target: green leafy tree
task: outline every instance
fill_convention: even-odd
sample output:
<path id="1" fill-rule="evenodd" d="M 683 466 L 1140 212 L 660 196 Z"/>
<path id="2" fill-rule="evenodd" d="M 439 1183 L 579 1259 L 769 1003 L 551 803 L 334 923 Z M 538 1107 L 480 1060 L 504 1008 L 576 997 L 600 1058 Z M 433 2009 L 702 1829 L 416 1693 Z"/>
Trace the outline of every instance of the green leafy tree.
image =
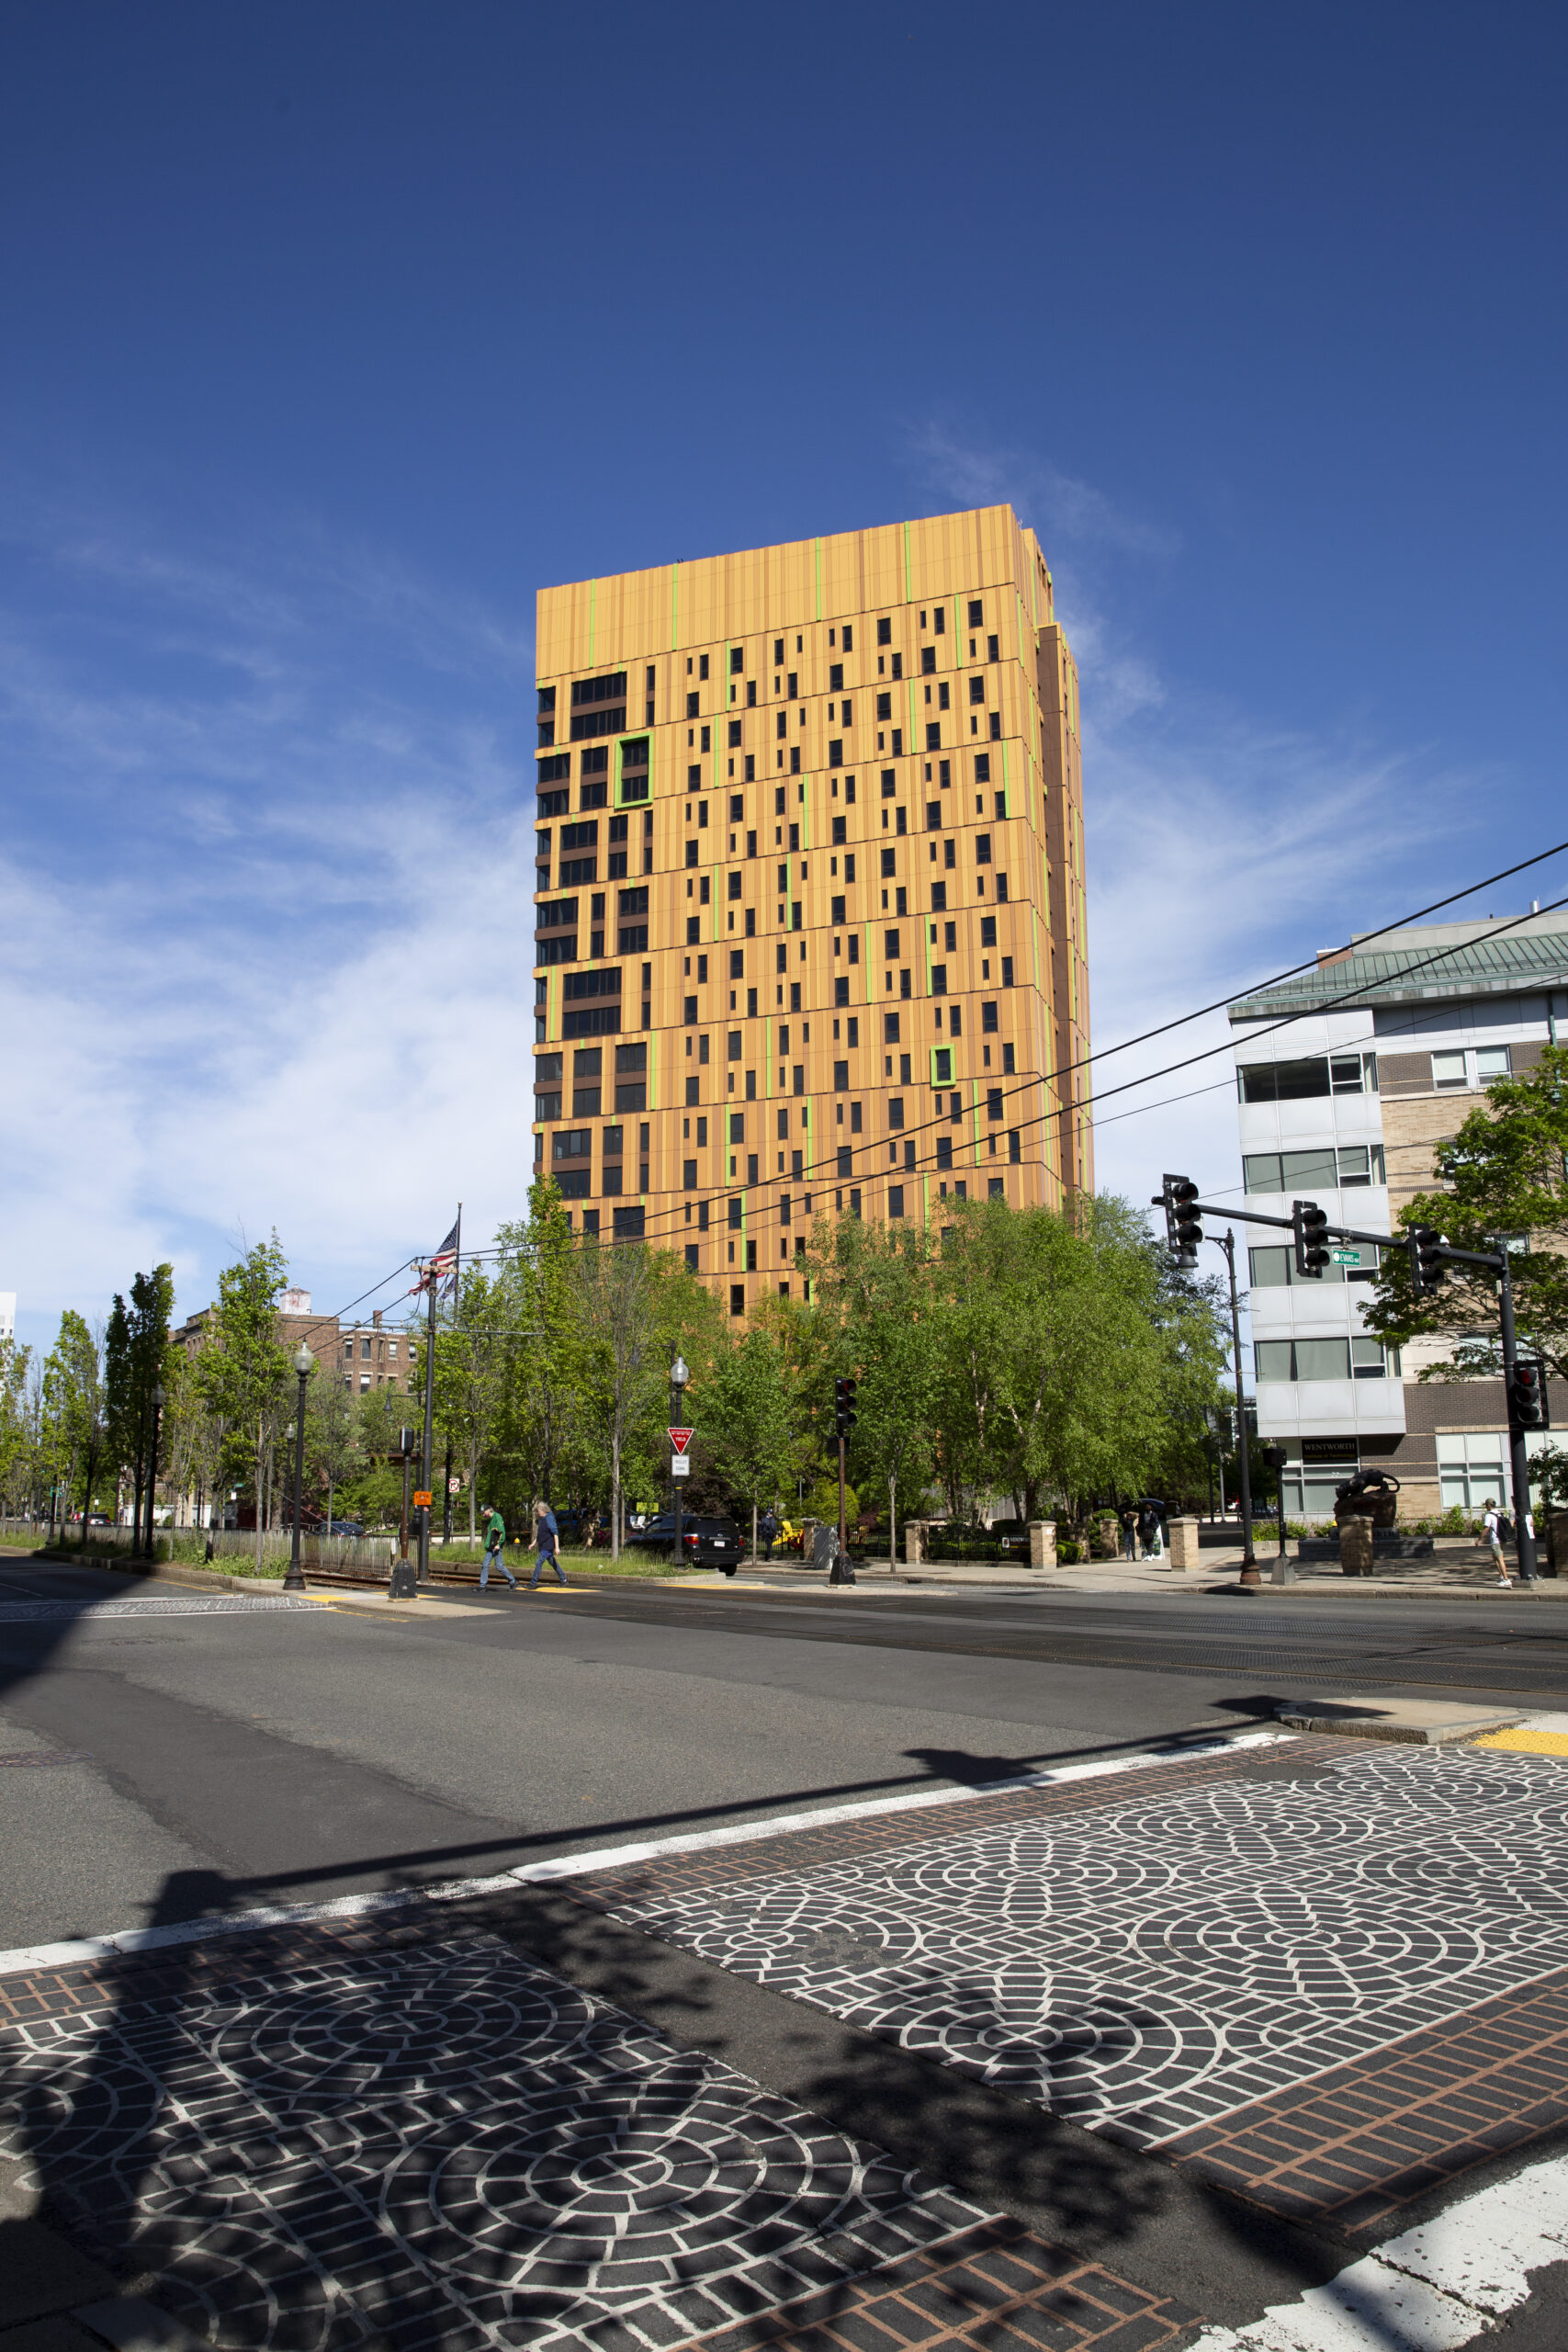
<path id="1" fill-rule="evenodd" d="M 767 1503 L 794 1495 L 796 1476 L 809 1458 L 809 1442 L 803 1433 L 800 1396 L 783 1335 L 765 1313 L 739 1340 L 724 1340 L 715 1348 L 700 1385 L 703 1436 L 722 1477 L 750 1510 L 752 1555 L 757 1552 L 759 1512 Z"/>
<path id="2" fill-rule="evenodd" d="M 74 1500 L 76 1470 L 81 1469 L 83 1498 L 82 1543 L 85 1545 L 93 1504 L 95 1476 L 102 1464 L 107 1418 L 101 1343 L 82 1315 L 69 1308 L 62 1313 L 59 1334 L 46 1364 L 46 1380 L 51 1391 L 53 1413 L 58 1429 L 57 1453 L 65 1464 L 65 1508 Z"/>
<path id="3" fill-rule="evenodd" d="M 334 1515 L 334 1498 L 362 1466 L 365 1457 L 353 1396 L 340 1376 L 325 1376 L 311 1380 L 307 1388 L 306 1455 L 309 1476 L 313 1487 L 324 1490 L 325 1519 L 329 1526 Z"/>
<path id="4" fill-rule="evenodd" d="M 1552 1046 L 1529 1075 L 1495 1080 L 1486 1091 L 1486 1106 L 1472 1112 L 1450 1140 L 1437 1145 L 1434 1156 L 1439 1188 L 1418 1195 L 1400 1211 L 1401 1227 L 1435 1227 L 1456 1247 L 1484 1251 L 1507 1238 L 1516 1321 L 1521 1347 L 1542 1355 L 1558 1378 L 1568 1378 L 1568 1047 Z M 1366 1321 L 1369 1329 L 1391 1346 L 1428 1339 L 1444 1343 L 1444 1359 L 1419 1373 L 1422 1380 L 1497 1377 L 1501 1360 L 1497 1284 L 1483 1269 L 1451 1266 L 1438 1291 L 1418 1300 L 1412 1295 L 1405 1250 L 1385 1250 Z"/>
<path id="5" fill-rule="evenodd" d="M 0 1339 L 0 1492 L 6 1513 L 11 1515 L 26 1496 L 29 1451 L 27 1408 L 27 1390 L 32 1351 L 11 1338 Z"/>
<path id="6" fill-rule="evenodd" d="M 108 1457 L 118 1477 L 130 1476 L 133 1486 L 134 1522 L 140 1539 L 152 1434 L 153 1390 L 164 1382 L 169 1357 L 169 1329 L 174 1300 L 173 1268 L 165 1261 L 148 1273 L 138 1273 L 132 1283 L 129 1311 L 122 1295 L 116 1293 L 105 1336 L 104 1368 L 106 1442 Z M 148 1498 L 148 1524 L 151 1544 L 152 1498 Z"/>
<path id="7" fill-rule="evenodd" d="M 287 1416 L 292 1386 L 288 1359 L 278 1335 L 278 1302 L 288 1279 L 288 1263 L 275 1231 L 268 1242 L 254 1245 L 219 1276 L 219 1296 L 197 1357 L 197 1378 L 209 1413 L 223 1425 L 225 1472 L 236 1472 L 249 1483 L 255 1498 L 256 1564 L 262 1565 L 265 1496 L 276 1431 Z"/>
<path id="8" fill-rule="evenodd" d="M 887 1495 L 890 1569 L 897 1562 L 898 1502 L 902 1491 L 906 1510 L 928 1484 L 935 1465 L 947 1320 L 944 1302 L 935 1278 L 940 1265 L 931 1237 L 919 1227 L 880 1228 L 844 1219 L 834 1228 L 832 1251 L 818 1276 L 818 1297 L 829 1319 L 837 1326 L 830 1374 L 856 1377 L 856 1422 L 847 1452 L 859 1494 L 878 1490 Z M 826 1393 L 830 1373 L 819 1375 Z"/>
<path id="9" fill-rule="evenodd" d="M 948 1331 L 942 1409 L 943 1450 L 952 1449 L 948 1481 L 1011 1494 L 1026 1520 L 1036 1517 L 1047 1494 L 1070 1501 L 1140 1483 L 1157 1450 L 1168 1390 L 1168 1361 L 1159 1325 L 1161 1263 L 1143 1221 L 1125 1202 L 1083 1198 L 1066 1212 L 1011 1209 L 1004 1200 L 959 1205 L 942 1252 Z"/>

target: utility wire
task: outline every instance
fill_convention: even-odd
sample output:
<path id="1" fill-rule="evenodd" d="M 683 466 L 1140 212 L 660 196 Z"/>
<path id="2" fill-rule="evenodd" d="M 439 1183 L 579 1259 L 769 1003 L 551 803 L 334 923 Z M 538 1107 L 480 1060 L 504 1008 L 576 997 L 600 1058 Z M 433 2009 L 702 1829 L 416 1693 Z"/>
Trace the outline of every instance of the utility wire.
<path id="1" fill-rule="evenodd" d="M 1015 1133 L 1077 1111 L 1081 1113 L 1092 1110 L 1096 1104 L 1213 1058 L 1214 1055 L 1231 1050 L 1232 1041 L 1226 1038 L 1213 1046 L 1182 1057 L 1174 1062 L 1122 1083 L 1090 1098 L 1088 1102 L 1077 1106 L 1062 1101 L 1059 1087 L 1060 1079 L 1100 1059 L 1180 1026 L 1248 995 L 1257 994 L 1302 971 L 1322 967 L 1316 957 L 1270 979 L 1243 989 L 1096 1054 L 1092 1054 L 1053 1073 L 1032 1076 L 1010 1090 L 987 1090 L 988 1093 L 1000 1091 L 1004 1102 L 1030 1092 L 1036 1085 L 1056 1095 L 1055 1105 L 1018 1123 Z M 1421 915 L 1437 911 L 1568 849 L 1568 841 L 1456 893 L 1395 922 L 1391 923 L 1352 944 L 1350 953 L 1360 953 L 1367 940 L 1387 934 L 1420 919 Z M 1265 1028 L 1252 1032 L 1252 1039 L 1273 1035 L 1304 1018 L 1314 1017 L 1348 1003 L 1360 997 L 1367 984 L 1362 982 L 1346 991 L 1290 1012 Z M 825 1157 L 808 1163 L 798 1177 L 760 1179 L 755 1188 L 748 1183 L 739 1188 L 743 1192 L 776 1189 L 782 1183 L 799 1183 L 821 1171 L 834 1173 L 836 1149 L 831 1159 Z M 1487 935 L 1494 938 L 1517 929 L 1519 925 L 1568 906 L 1568 897 L 1534 909 L 1497 927 Z M 1453 943 L 1406 967 L 1403 978 L 1440 963 L 1459 953 L 1467 943 Z M 951 1114 L 942 1114 L 898 1132 L 900 1142 L 939 1127 L 952 1127 Z M 771 1227 L 778 1212 L 763 1207 L 761 1214 L 749 1217 L 749 1227 Z M 658 1227 L 684 1226 L 684 1216 L 672 1208 L 655 1220 Z M 469 1258 L 499 1257 L 504 1253 L 497 1248 L 463 1253 Z M 974 1146 L 976 1173 L 989 1156 L 980 1154 L 977 1137 Z M 873 1175 L 886 1176 L 899 1171 L 895 1168 L 865 1171 Z M 1196 1089 L 1193 1093 L 1216 1091 L 1229 1080 L 1220 1081 L 1214 1089 Z M 1154 1109 L 1164 1105 L 1149 1104 L 1138 1109 Z M 728 1196 L 723 1193 L 710 1195 L 710 1199 Z M 1118 1115 L 1137 1115 L 1137 1111 Z M 1169 1100 L 1189 1099 L 1183 1096 Z M 643 1237 L 647 1238 L 646 1224 Z"/>

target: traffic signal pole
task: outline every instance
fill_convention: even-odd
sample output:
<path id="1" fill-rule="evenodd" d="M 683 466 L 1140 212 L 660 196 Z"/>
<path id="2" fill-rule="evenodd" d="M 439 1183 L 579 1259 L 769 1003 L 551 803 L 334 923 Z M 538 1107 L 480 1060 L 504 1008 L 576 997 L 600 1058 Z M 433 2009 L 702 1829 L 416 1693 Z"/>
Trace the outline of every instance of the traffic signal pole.
<path id="1" fill-rule="evenodd" d="M 1320 1275 L 1328 1240 L 1370 1244 L 1378 1249 L 1406 1247 L 1410 1258 L 1413 1295 L 1419 1299 L 1442 1281 L 1444 1261 L 1485 1268 L 1497 1281 L 1503 1380 L 1508 1419 L 1511 1484 L 1519 1568 L 1521 1579 L 1533 1584 L 1538 1575 L 1536 1543 L 1531 1530 L 1528 1448 L 1507 1249 L 1476 1252 L 1450 1247 L 1435 1228 L 1414 1228 L 1402 1237 L 1331 1224 L 1314 1202 L 1295 1202 L 1291 1219 L 1202 1204 L 1190 1180 L 1167 1175 L 1163 1193 L 1152 1204 L 1166 1208 L 1168 1238 L 1180 1270 L 1189 1271 L 1197 1263 L 1195 1243 L 1203 1238 L 1200 1221 L 1204 1215 L 1235 1216 L 1239 1221 L 1292 1231 L 1299 1271 Z M 1233 1340 L 1235 1353 L 1238 1417 L 1244 1424 L 1240 1453 L 1246 1549 L 1241 1583 L 1247 1587 L 1247 1566 L 1253 1565 L 1253 1583 L 1258 1582 L 1253 1553 L 1244 1414 L 1241 1409 L 1240 1345 L 1233 1237 L 1228 1231 L 1223 1243 L 1230 1267 Z M 1533 1418 L 1540 1426 L 1545 1389 L 1538 1373 L 1529 1386 L 1537 1399 Z"/>
<path id="2" fill-rule="evenodd" d="M 1537 1557 L 1530 1514 L 1529 1466 L 1526 1431 L 1517 1418 L 1514 1404 L 1517 1366 L 1517 1341 L 1506 1248 L 1499 1252 L 1499 1307 L 1505 1393 L 1507 1400 L 1511 1476 L 1518 1565 L 1521 1579 L 1532 1583 L 1537 1577 Z"/>
<path id="3" fill-rule="evenodd" d="M 1261 1589 L 1262 1579 L 1255 1554 L 1249 1465 L 1249 1439 L 1245 1401 L 1234 1231 L 1228 1229 L 1219 1244 L 1227 1260 L 1235 1384 L 1239 1485 L 1245 1549 L 1238 1579 L 1238 1589 L 1249 1591 Z"/>

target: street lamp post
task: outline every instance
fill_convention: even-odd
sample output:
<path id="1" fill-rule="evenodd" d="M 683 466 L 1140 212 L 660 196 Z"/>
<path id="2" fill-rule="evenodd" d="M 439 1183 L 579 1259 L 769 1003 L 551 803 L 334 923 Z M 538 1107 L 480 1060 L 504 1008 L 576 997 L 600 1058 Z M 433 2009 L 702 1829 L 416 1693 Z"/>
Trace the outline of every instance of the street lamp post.
<path id="1" fill-rule="evenodd" d="M 311 1350 L 302 1341 L 293 1359 L 298 1380 L 298 1399 L 295 1428 L 296 1442 L 294 1474 L 293 1521 L 290 1562 L 284 1582 L 284 1591 L 300 1591 L 308 1589 L 301 1564 L 302 1487 L 307 1385 L 315 1363 Z"/>
<path id="2" fill-rule="evenodd" d="M 683 1428 L 682 1409 L 683 1393 L 689 1379 L 689 1369 L 678 1351 L 671 1367 L 671 1428 Z M 674 1466 L 677 1457 L 671 1451 L 671 1488 L 674 1560 L 678 1568 L 682 1561 L 682 1526 L 681 1478 Z"/>
<path id="3" fill-rule="evenodd" d="M 165 1393 L 160 1382 L 154 1385 L 152 1393 L 152 1415 L 148 1489 L 146 1540 L 146 1556 L 152 1560 L 155 1555 L 154 1523 L 155 1488 L 162 1410 L 165 1400 Z"/>

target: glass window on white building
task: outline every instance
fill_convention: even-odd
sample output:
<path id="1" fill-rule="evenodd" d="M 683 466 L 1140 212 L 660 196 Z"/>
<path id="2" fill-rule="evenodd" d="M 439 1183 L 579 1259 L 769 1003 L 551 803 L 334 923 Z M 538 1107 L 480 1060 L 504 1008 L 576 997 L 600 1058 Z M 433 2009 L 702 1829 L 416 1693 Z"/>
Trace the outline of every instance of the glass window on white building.
<path id="1" fill-rule="evenodd" d="M 1439 1434 L 1436 1439 L 1442 1507 L 1446 1510 L 1456 1507 L 1474 1514 L 1481 1510 L 1489 1498 L 1512 1511 L 1511 1469 L 1506 1431 Z M 1550 1431 L 1530 1431 L 1526 1436 L 1527 1453 L 1533 1456 L 1554 1442 Z"/>
<path id="2" fill-rule="evenodd" d="M 1437 1436 L 1441 1505 L 1445 1510 L 1456 1507 L 1468 1513 L 1478 1512 L 1488 1500 L 1504 1502 L 1509 1494 L 1506 1436 L 1502 1432 L 1466 1432 Z"/>

